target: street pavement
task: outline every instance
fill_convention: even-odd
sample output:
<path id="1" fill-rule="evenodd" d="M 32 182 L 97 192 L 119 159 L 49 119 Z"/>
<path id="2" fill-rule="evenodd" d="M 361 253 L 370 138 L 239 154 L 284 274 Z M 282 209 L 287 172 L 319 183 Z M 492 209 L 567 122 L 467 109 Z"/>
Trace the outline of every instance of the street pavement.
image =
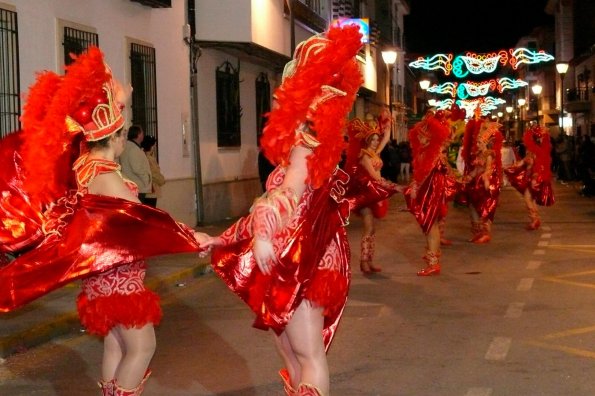
<path id="1" fill-rule="evenodd" d="M 377 222 L 376 264 L 383 266 L 383 273 L 365 278 L 358 270 L 362 220 L 353 215 L 348 230 L 352 250 L 353 274 L 350 296 L 338 334 L 329 352 L 332 395 L 491 396 L 530 396 L 595 395 L 595 199 L 579 197 L 577 185 L 555 184 L 556 205 L 540 209 L 543 225 L 539 231 L 525 231 L 527 217 L 521 196 L 511 188 L 504 189 L 493 229 L 493 241 L 483 246 L 466 242 L 470 235 L 467 207 L 450 207 L 445 234 L 454 244 L 443 248 L 442 275 L 423 279 L 414 274 L 423 264 L 424 238 L 400 195 L 391 198 L 388 216 Z M 282 388 L 276 373 L 281 366 L 269 333 L 251 328 L 252 314 L 207 267 L 207 261 L 192 255 L 175 255 L 152 259 L 147 283 L 161 294 L 165 318 L 157 330 L 157 350 L 151 366 L 154 372 L 146 387 L 145 396 L 227 395 L 240 396 L 282 395 Z M 77 285 L 59 290 L 17 312 L 0 316 L 0 350 L 4 357 L 0 365 L 0 395 L 99 395 L 95 382 L 100 373 L 101 341 L 82 332 L 74 311 Z M 225 223 L 201 229 L 214 235 L 222 230 Z"/>

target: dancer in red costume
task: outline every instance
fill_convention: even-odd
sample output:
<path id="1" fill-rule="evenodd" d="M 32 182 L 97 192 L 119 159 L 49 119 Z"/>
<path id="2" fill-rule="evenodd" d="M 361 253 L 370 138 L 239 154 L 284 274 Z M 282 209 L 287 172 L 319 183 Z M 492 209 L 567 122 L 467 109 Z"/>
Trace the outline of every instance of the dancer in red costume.
<path id="1" fill-rule="evenodd" d="M 365 275 L 381 271 L 380 267 L 373 265 L 373 261 L 375 249 L 375 235 L 374 218 L 380 218 L 385 217 L 388 209 L 388 197 L 397 192 L 402 192 L 402 187 L 381 177 L 381 171 L 383 163 L 380 157 L 380 153 L 386 145 L 390 137 L 390 113 L 383 111 L 378 118 L 379 123 L 372 119 L 365 122 L 357 118 L 350 121 L 348 125 L 349 145 L 347 157 L 346 168 L 350 176 L 350 181 L 347 194 L 352 204 L 352 210 L 362 216 L 364 228 L 361 241 L 360 270 Z M 382 140 L 379 134 L 382 130 Z"/>
<path id="2" fill-rule="evenodd" d="M 524 196 L 525 203 L 528 210 L 530 220 L 527 226 L 527 230 L 536 230 L 540 227 L 541 223 L 538 210 L 538 206 L 550 206 L 555 203 L 555 199 L 551 181 L 551 144 L 549 135 L 546 129 L 538 125 L 532 125 L 524 134 L 523 139 L 526 149 L 526 154 L 523 159 L 511 167 L 504 169 L 510 183 L 515 188 Z"/>
<path id="3" fill-rule="evenodd" d="M 469 121 L 468 130 L 471 135 L 475 137 L 471 157 L 470 167 L 465 169 L 466 190 L 471 219 L 473 236 L 469 241 L 479 244 L 488 243 L 491 239 L 491 226 L 493 222 L 498 202 L 502 181 L 502 173 L 501 150 L 503 137 L 499 129 L 502 126 L 498 123 L 480 119 Z"/>
<path id="4" fill-rule="evenodd" d="M 343 27 L 331 27 L 325 36 L 314 36 L 297 46 L 293 60 L 286 65 L 282 84 L 275 92 L 276 104 L 270 114 L 261 142 L 266 157 L 278 166 L 268 178 L 266 193 L 254 203 L 251 212 L 218 237 L 212 238 L 200 247 L 213 248 L 212 263 L 215 271 L 235 293 L 239 295 L 256 314 L 255 328 L 274 331 L 277 348 L 286 366 L 280 373 L 285 383 L 285 390 L 288 395 L 329 395 L 329 374 L 326 355 L 345 305 L 350 279 L 349 259 L 350 255 L 345 228 L 350 205 L 343 196 L 349 177 L 337 167 L 343 148 L 343 127 L 362 79 L 355 57 L 361 45 L 361 36 L 356 26 Z"/>
<path id="5" fill-rule="evenodd" d="M 440 256 L 441 256 L 439 223 L 447 214 L 447 202 L 454 197 L 458 187 L 453 170 L 448 164 L 446 149 L 449 143 L 450 131 L 442 113 L 435 115 L 433 111 L 428 111 L 423 120 L 416 124 L 409 132 L 409 137 L 413 153 L 413 182 L 405 192 L 405 196 L 410 212 L 414 215 L 426 237 L 426 253 L 423 258 L 426 262 L 426 267 L 417 272 L 418 276 L 438 275 L 441 271 Z"/>
<path id="6" fill-rule="evenodd" d="M 104 396 L 127 396 L 140 395 L 149 374 L 148 366 L 155 349 L 154 325 L 159 323 L 162 315 L 158 296 L 145 288 L 143 282 L 146 266 L 144 258 L 159 254 L 198 250 L 197 234 L 162 211 L 140 205 L 136 195 L 136 186 L 122 177 L 115 159 L 124 149 L 125 138 L 123 128 L 126 121 L 120 107 L 125 98 L 124 91 L 111 74 L 98 47 L 91 47 L 86 54 L 79 56 L 62 77 L 50 72 L 41 73 L 30 90 L 23 116 L 23 130 L 0 142 L 0 151 L 12 149 L 13 162 L 0 173 L 0 186 L 3 192 L 1 206 L 3 223 L 1 249 L 19 256 L 0 270 L 3 286 L 0 292 L 0 311 L 5 312 L 15 309 L 71 281 L 83 278 L 82 290 L 76 303 L 81 321 L 88 333 L 104 336 L 101 390 Z M 86 140 L 86 149 L 73 165 L 74 173 L 69 169 L 77 155 L 81 139 Z"/>

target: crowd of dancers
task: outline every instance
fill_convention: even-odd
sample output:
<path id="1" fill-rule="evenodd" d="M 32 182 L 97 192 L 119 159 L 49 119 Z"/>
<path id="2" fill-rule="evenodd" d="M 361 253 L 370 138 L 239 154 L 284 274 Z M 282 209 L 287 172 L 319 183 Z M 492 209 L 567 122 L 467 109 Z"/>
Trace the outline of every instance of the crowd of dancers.
<path id="1" fill-rule="evenodd" d="M 503 175 L 524 195 L 530 219 L 527 229 L 534 230 L 541 226 L 537 207 L 553 204 L 547 132 L 535 125 L 524 134 L 527 155 L 512 166 L 502 170 L 500 125 L 475 115 L 466 123 L 464 113 L 455 106 L 448 111 L 429 111 L 409 133 L 412 156 L 413 178 L 407 187 L 382 178 L 380 154 L 390 138 L 390 114 L 384 110 L 376 117 L 346 120 L 363 79 L 355 58 L 362 44 L 357 26 L 334 27 L 299 44 L 284 71 L 281 85 L 275 90 L 273 110 L 269 113 L 261 144 L 265 156 L 277 166 L 267 179 L 265 193 L 256 200 L 250 212 L 217 237 L 195 231 L 171 218 L 166 212 L 139 204 L 134 184 L 124 179 L 115 160 L 123 150 L 125 115 L 122 110 L 127 90 L 114 78 L 99 49 L 94 47 L 75 59 L 63 76 L 50 72 L 41 73 L 29 91 L 23 115 L 23 129 L 0 141 L 0 156 L 11 159 L 0 173 L 0 254 L 11 259 L 0 262 L 0 312 L 10 312 L 68 283 L 81 278 L 83 287 L 76 303 L 81 321 L 90 333 L 104 338 L 104 348 L 100 386 L 102 396 L 140 396 L 150 374 L 149 365 L 155 349 L 154 327 L 162 318 L 158 295 L 144 288 L 145 258 L 160 254 L 192 251 L 210 256 L 214 271 L 254 312 L 256 329 L 271 330 L 284 366 L 279 372 L 286 395 L 329 395 L 330 383 L 326 357 L 346 304 L 351 276 L 347 227 L 349 214 L 362 216 L 364 227 L 360 249 L 360 269 L 366 276 L 382 270 L 374 261 L 376 221 L 386 215 L 389 196 L 402 193 L 426 240 L 425 265 L 416 273 L 422 277 L 441 273 L 441 245 L 450 243 L 443 235 L 449 202 L 455 199 L 469 206 L 473 243 L 489 243 Z M 349 136 L 345 166 L 337 167 L 344 149 L 344 130 Z M 464 158 L 464 171 L 456 172 L 457 152 Z"/>

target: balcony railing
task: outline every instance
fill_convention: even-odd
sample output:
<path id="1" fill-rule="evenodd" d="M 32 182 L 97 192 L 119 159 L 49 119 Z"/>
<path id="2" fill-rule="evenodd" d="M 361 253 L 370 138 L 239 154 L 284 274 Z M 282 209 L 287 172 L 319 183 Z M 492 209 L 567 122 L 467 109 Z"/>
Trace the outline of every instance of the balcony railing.
<path id="1" fill-rule="evenodd" d="M 567 101 L 569 102 L 580 101 L 589 101 L 590 91 L 589 89 L 585 87 L 580 87 L 582 88 L 576 88 L 567 90 Z"/>

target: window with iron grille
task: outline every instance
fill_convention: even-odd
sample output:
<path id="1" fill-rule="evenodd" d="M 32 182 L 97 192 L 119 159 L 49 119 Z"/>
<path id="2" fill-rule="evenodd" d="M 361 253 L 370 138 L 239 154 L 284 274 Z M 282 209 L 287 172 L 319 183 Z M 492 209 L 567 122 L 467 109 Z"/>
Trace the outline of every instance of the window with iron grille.
<path id="1" fill-rule="evenodd" d="M 257 78 L 255 82 L 256 107 L 257 133 L 257 144 L 260 145 L 260 138 L 263 132 L 264 127 L 266 120 L 265 114 L 269 112 L 271 107 L 270 98 L 270 85 L 267 74 L 263 72 Z"/>
<path id="2" fill-rule="evenodd" d="M 20 90 L 19 67 L 19 54 L 18 39 L 17 16 L 16 12 L 0 8 L 0 116 L 0 137 L 3 137 L 14 131 L 20 129 L 20 124 L 19 120 L 20 112 Z"/>
<path id="3" fill-rule="evenodd" d="M 242 110 L 240 104 L 240 91 L 239 66 L 236 68 L 227 61 L 216 69 L 216 90 L 217 112 L 217 142 L 219 147 L 239 147 L 241 144 L 241 120 Z"/>
<path id="4" fill-rule="evenodd" d="M 158 141 L 158 134 L 156 78 L 156 61 L 155 48 L 137 43 L 130 43 L 131 79 L 131 83 L 133 88 L 132 95 L 132 124 L 139 125 L 143 128 L 145 134 L 153 137 Z"/>
<path id="5" fill-rule="evenodd" d="M 98 34 L 91 32 L 78 29 L 72 27 L 64 26 L 63 38 L 64 54 L 64 65 L 70 65 L 73 61 L 70 54 L 78 55 L 86 51 L 91 45 L 98 46 Z"/>

